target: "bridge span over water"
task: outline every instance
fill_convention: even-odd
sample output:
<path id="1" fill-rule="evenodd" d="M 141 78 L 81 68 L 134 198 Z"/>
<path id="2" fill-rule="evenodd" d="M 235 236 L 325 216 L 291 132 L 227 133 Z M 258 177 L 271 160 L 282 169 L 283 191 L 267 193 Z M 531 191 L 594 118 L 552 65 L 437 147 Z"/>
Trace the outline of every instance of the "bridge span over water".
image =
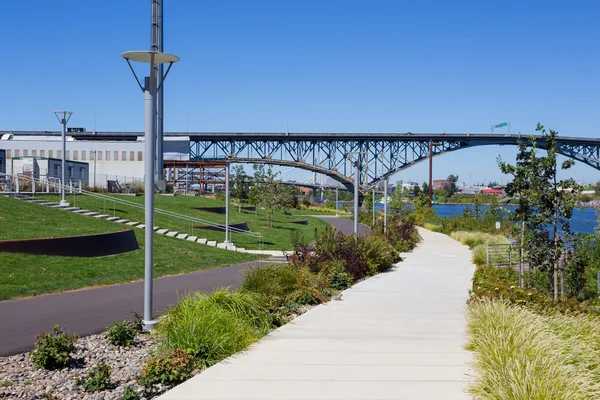
<path id="1" fill-rule="evenodd" d="M 390 133 L 241 133 L 190 133 L 190 159 L 199 159 L 215 157 L 229 157 L 233 162 L 273 164 L 300 168 L 325 174 L 352 189 L 355 170 L 355 161 L 359 160 L 360 180 L 362 189 L 375 185 L 394 174 L 428 158 L 430 142 L 434 144 L 432 151 L 434 156 L 475 146 L 498 145 L 518 145 L 522 143 L 529 143 L 529 136 L 521 134 L 502 134 Z M 561 154 L 600 170 L 600 138 L 558 137 L 558 147 Z M 546 142 L 539 136 L 535 136 L 536 144 L 539 148 L 545 148 Z"/>
<path id="2" fill-rule="evenodd" d="M 166 132 L 165 137 L 179 137 L 189 140 L 189 159 L 226 163 L 225 159 L 240 163 L 259 163 L 293 167 L 324 174 L 346 186 L 349 190 L 353 189 L 357 164 L 362 191 L 387 179 L 394 174 L 428 158 L 430 142 L 434 144 L 432 151 L 434 156 L 476 146 L 501 145 L 517 145 L 529 142 L 529 135 L 523 134 L 432 133 L 272 133 L 250 132 Z M 558 149 L 561 154 L 600 170 L 600 139 L 593 138 L 558 136 Z M 76 140 L 136 140 L 143 136 L 143 132 L 68 132 Z M 0 131 L 1 134 L 60 136 L 60 132 L 16 132 Z M 534 136 L 538 148 L 545 148 L 544 138 Z"/>

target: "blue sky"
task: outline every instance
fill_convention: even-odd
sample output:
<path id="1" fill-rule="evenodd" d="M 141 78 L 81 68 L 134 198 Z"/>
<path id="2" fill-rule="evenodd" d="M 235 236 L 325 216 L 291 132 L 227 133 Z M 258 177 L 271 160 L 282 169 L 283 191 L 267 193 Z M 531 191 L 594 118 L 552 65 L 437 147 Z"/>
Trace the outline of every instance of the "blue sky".
<path id="1" fill-rule="evenodd" d="M 182 57 L 167 80 L 165 95 L 165 130 L 172 131 L 278 131 L 311 132 L 488 132 L 491 124 L 510 120 L 513 132 L 532 132 L 538 120 L 567 136 L 596 137 L 600 104 L 600 54 L 598 50 L 600 3 L 591 1 L 338 1 L 331 0 L 277 1 L 200 1 L 164 0 L 165 51 Z M 99 3 L 85 0 L 24 0 L 6 2 L 0 15 L 0 33 L 3 38 L 2 72 L 4 76 L 0 98 L 0 130 L 59 129 L 52 111 L 63 107 L 76 112 L 70 125 L 92 129 L 95 111 L 97 130 L 143 130 L 143 98 L 120 54 L 124 51 L 150 48 L 150 0 L 105 0 Z M 434 177 L 458 174 L 461 181 L 502 180 L 494 159 L 499 155 L 512 161 L 514 148 L 488 147 L 462 151 L 436 158 Z M 576 180 L 600 181 L 599 172 L 579 164 L 571 171 Z M 425 181 L 427 172 L 425 162 L 393 178 Z"/>

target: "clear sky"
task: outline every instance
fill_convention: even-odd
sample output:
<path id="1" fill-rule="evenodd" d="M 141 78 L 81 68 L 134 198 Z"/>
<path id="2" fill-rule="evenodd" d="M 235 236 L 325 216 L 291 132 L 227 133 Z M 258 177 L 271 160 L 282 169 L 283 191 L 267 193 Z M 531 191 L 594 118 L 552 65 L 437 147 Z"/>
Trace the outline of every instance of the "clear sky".
<path id="1" fill-rule="evenodd" d="M 491 123 L 510 121 L 514 132 L 532 132 L 539 121 L 567 136 L 597 136 L 600 104 L 599 1 L 352 1 L 332 0 L 214 1 L 164 0 L 164 49 L 182 58 L 173 68 L 165 86 L 165 131 L 240 131 L 341 132 L 489 132 Z M 96 113 L 96 130 L 143 130 L 143 97 L 120 54 L 126 50 L 149 49 L 150 34 L 150 0 L 23 0 L 3 2 L 0 17 L 0 34 L 3 39 L 0 130 L 59 130 L 53 110 L 66 108 L 76 112 L 70 125 L 92 129 Z M 503 179 L 494 160 L 499 154 L 513 161 L 515 148 L 487 147 L 461 151 L 435 158 L 435 178 L 457 173 L 465 183 Z M 571 171 L 574 178 L 588 182 L 600 180 L 600 172 L 579 164 Z M 397 179 L 425 181 L 428 172 L 424 163 L 393 177 Z"/>

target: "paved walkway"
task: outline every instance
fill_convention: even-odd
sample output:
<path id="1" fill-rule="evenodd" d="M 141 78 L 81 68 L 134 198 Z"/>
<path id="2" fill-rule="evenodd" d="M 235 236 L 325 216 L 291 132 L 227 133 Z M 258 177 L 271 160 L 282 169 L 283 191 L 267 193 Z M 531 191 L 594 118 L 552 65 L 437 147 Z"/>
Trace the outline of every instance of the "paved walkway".
<path id="1" fill-rule="evenodd" d="M 422 230 L 424 242 L 394 270 L 369 279 L 344 292 L 342 301 L 335 301 L 317 307 L 272 333 L 243 353 L 216 365 L 161 396 L 160 400 L 209 399 L 254 399 L 258 400 L 281 399 L 330 399 L 459 400 L 472 398 L 464 392 L 469 382 L 471 355 L 462 347 L 466 342 L 465 304 L 474 267 L 470 262 L 470 250 L 444 235 Z"/>
<path id="2" fill-rule="evenodd" d="M 30 350 L 38 334 L 50 331 L 53 324 L 59 324 L 68 332 L 76 332 L 82 336 L 103 332 L 111 322 L 130 318 L 133 312 L 143 313 L 143 280 L 135 282 L 33 297 L 28 299 L 0 301 L 0 356 L 10 355 Z M 241 280 L 243 271 L 256 263 L 275 262 L 285 262 L 285 257 L 281 256 L 281 252 L 272 252 L 273 257 L 266 260 L 255 261 L 228 267 L 223 267 L 180 275 L 170 276 L 154 279 L 154 309 L 157 314 L 177 301 L 179 295 L 191 291 L 209 292 L 218 287 L 236 287 Z M 348 227 L 344 219 L 339 226 L 337 219 L 328 217 L 327 221 L 349 235 L 352 231 L 352 226 Z"/>

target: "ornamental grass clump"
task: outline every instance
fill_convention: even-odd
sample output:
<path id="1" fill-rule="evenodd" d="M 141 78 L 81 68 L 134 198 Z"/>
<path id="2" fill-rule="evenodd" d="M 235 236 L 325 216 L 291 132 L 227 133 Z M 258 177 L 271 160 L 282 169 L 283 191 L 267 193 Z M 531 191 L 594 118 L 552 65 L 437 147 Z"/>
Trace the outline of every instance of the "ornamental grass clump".
<path id="1" fill-rule="evenodd" d="M 170 309 L 156 327 L 158 346 L 161 351 L 178 348 L 194 357 L 198 365 L 202 368 L 208 367 L 241 350 L 258 339 L 265 331 L 266 322 L 268 318 L 268 310 L 256 295 L 248 292 L 238 292 L 226 293 L 221 289 L 209 295 L 198 293 L 181 298 L 175 306 Z"/>
<path id="2" fill-rule="evenodd" d="M 552 400 L 579 400 L 600 398 L 600 372 L 599 368 L 600 350 L 600 320 L 588 316 L 568 314 L 540 314 L 502 300 L 480 299 L 469 303 L 468 326 L 470 337 L 468 348 L 476 353 L 475 360 L 476 381 L 469 389 L 476 399 L 487 400 L 505 399 Z"/>

